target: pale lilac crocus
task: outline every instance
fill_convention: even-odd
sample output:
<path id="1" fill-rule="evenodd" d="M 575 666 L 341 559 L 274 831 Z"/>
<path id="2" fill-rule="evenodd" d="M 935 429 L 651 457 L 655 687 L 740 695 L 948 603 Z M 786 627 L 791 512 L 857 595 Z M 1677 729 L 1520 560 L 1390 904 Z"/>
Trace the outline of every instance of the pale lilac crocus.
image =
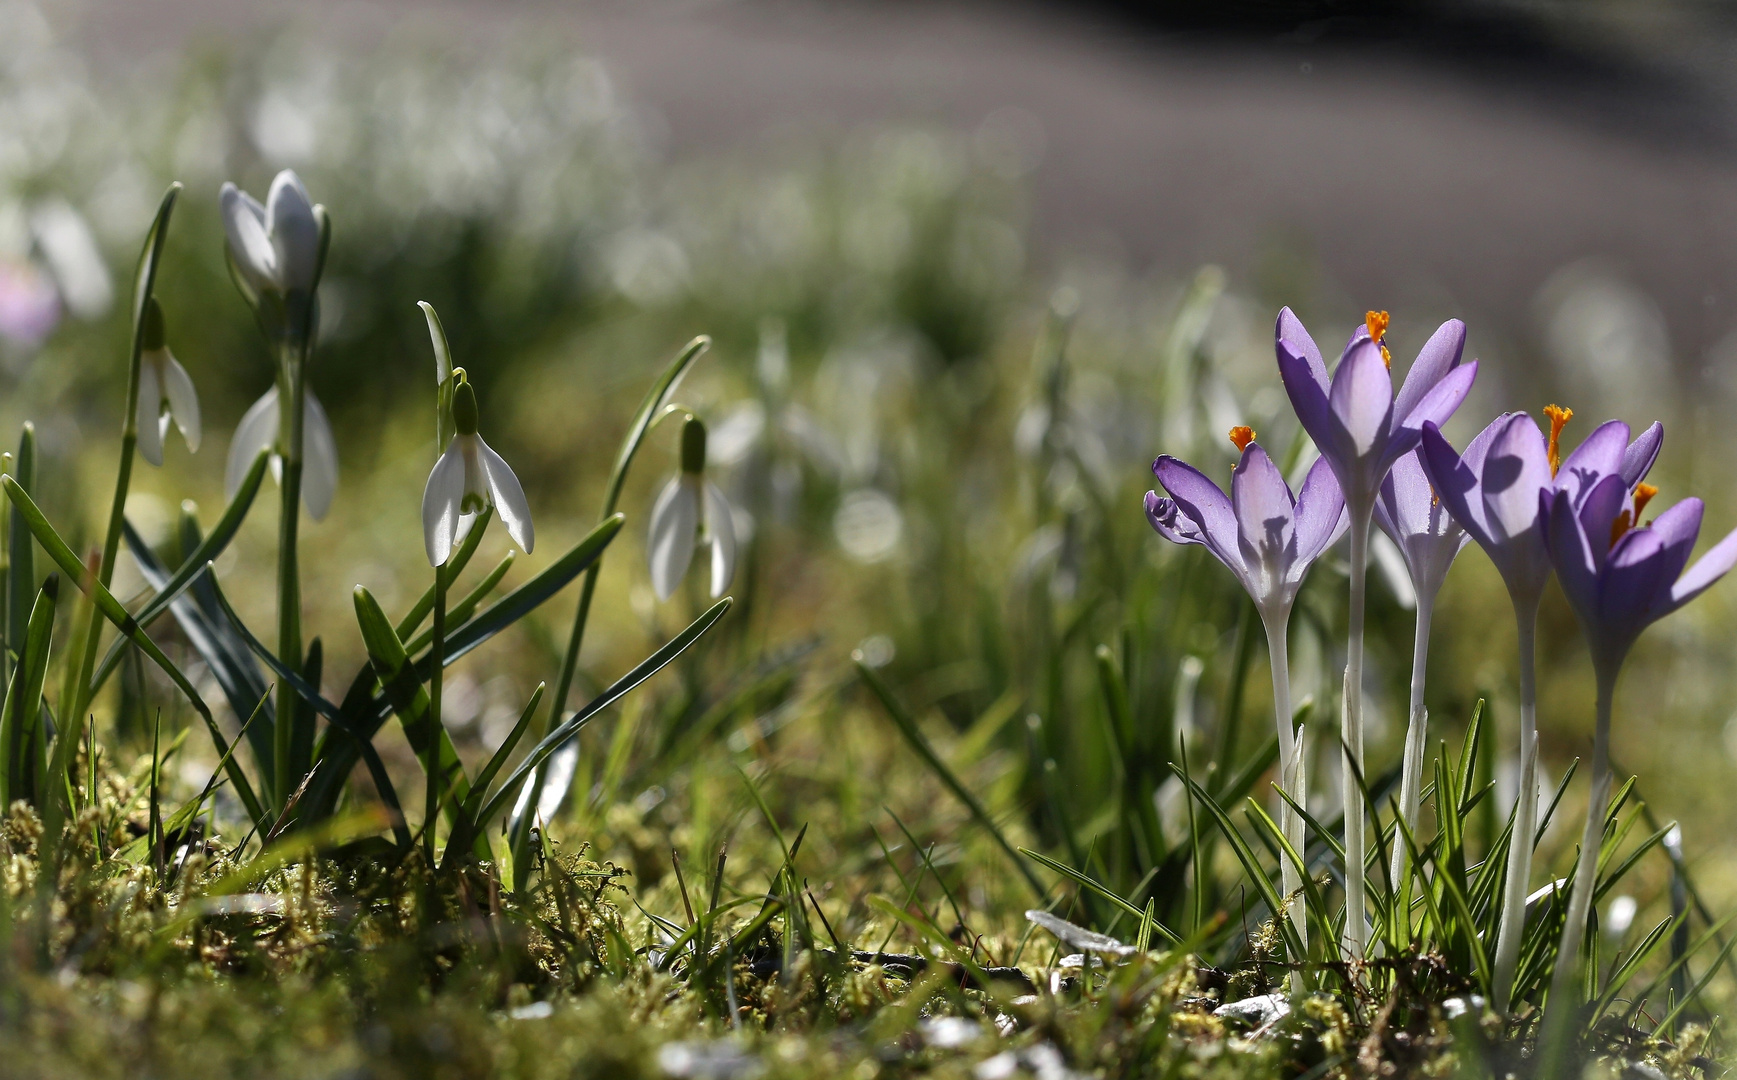
<path id="1" fill-rule="evenodd" d="M 1416 832 L 1423 760 L 1427 745 L 1427 713 L 1424 697 L 1429 635 L 1434 603 L 1447 574 L 1468 536 L 1435 495 L 1421 459 L 1421 450 L 1415 450 L 1398 460 L 1382 485 L 1373 513 L 1376 523 L 1394 542 L 1404 559 L 1416 599 L 1414 642 L 1408 722 L 1402 770 L 1400 811 L 1408 829 Z M 1403 881 L 1407 863 L 1405 844 L 1395 843 L 1392 858 L 1392 878 L 1396 888 Z"/>
<path id="2" fill-rule="evenodd" d="M 1361 957 L 1367 944 L 1364 812 L 1357 776 L 1363 773 L 1362 689 L 1365 586 L 1371 516 L 1382 482 L 1396 462 L 1417 447 L 1424 422 L 1443 422 L 1461 405 L 1476 375 L 1477 361 L 1461 366 L 1466 327 L 1458 319 L 1445 322 L 1425 344 L 1396 394 L 1393 390 L 1388 349 L 1383 341 L 1388 324 L 1387 312 L 1371 312 L 1353 334 L 1330 380 L 1320 350 L 1288 306 L 1280 312 L 1275 331 L 1278 367 L 1295 412 L 1339 481 L 1349 514 L 1350 576 L 1347 658 L 1343 698 L 1342 737 L 1346 762 L 1342 771 L 1346 864 L 1345 951 Z"/>
<path id="3" fill-rule="evenodd" d="M 1463 456 L 1456 453 L 1433 422 L 1423 426 L 1421 457 L 1435 492 L 1449 512 L 1489 556 L 1504 580 L 1515 612 L 1520 672 L 1519 782 L 1494 970 L 1493 1004 L 1500 1013 L 1507 1010 L 1522 941 L 1537 815 L 1537 764 L 1535 638 L 1537 607 L 1552 570 L 1544 532 L 1544 506 L 1559 492 L 1577 506 L 1598 478 L 1615 474 L 1631 489 L 1643 479 L 1662 446 L 1663 428 L 1656 422 L 1630 444 L 1628 425 L 1616 420 L 1600 425 L 1564 461 L 1559 438 L 1573 411 L 1552 404 L 1543 410 L 1552 425 L 1548 439 L 1527 413 L 1505 413 L 1472 439 Z"/>
<path id="4" fill-rule="evenodd" d="M 1629 649 L 1646 626 L 1685 605 L 1737 565 L 1737 529 L 1730 532 L 1691 566 L 1687 565 L 1700 530 L 1704 507 L 1700 498 L 1685 498 L 1647 525 L 1638 525 L 1639 516 L 1655 490 L 1644 484 L 1637 488 L 1624 471 L 1588 476 L 1580 498 L 1560 488 L 1541 497 L 1549 556 L 1592 654 L 1597 686 L 1597 715 L 1588 812 L 1548 1003 L 1556 1022 L 1547 1022 L 1547 1031 L 1555 1029 L 1573 1012 L 1580 969 L 1578 954 L 1594 889 L 1602 829 L 1610 793 L 1609 735 L 1614 687 Z"/>
<path id="5" fill-rule="evenodd" d="M 1344 501 L 1330 466 L 1319 459 L 1310 470 L 1295 498 L 1277 467 L 1246 426 L 1232 429 L 1231 439 L 1243 453 L 1233 473 L 1230 496 L 1193 466 L 1167 455 L 1156 459 L 1152 471 L 1171 497 L 1165 498 L 1150 490 L 1145 495 L 1146 516 L 1156 532 L 1175 543 L 1203 545 L 1234 574 L 1255 603 L 1268 639 L 1282 788 L 1300 805 L 1308 805 L 1301 733 L 1293 730 L 1288 667 L 1287 632 L 1292 607 L 1307 569 L 1338 539 L 1348 525 Z M 1306 850 L 1302 817 L 1287 804 L 1280 808 L 1281 829 L 1299 856 Z M 1286 897 L 1300 888 L 1301 878 L 1289 859 L 1281 859 L 1281 875 Z M 1306 942 L 1306 925 L 1301 910 L 1292 910 L 1292 921 Z"/>

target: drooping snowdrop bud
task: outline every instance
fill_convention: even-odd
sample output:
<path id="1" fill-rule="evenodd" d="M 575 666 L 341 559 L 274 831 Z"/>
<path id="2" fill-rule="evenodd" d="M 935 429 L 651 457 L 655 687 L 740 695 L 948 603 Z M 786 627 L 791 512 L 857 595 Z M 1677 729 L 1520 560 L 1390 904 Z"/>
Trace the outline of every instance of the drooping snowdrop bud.
<path id="1" fill-rule="evenodd" d="M 515 542 L 528 554 L 533 550 L 534 533 L 528 505 L 520 483 L 506 462 L 485 443 L 478 433 L 478 411 L 474 392 L 468 381 L 459 381 L 453 391 L 452 411 L 455 434 L 431 472 L 423 497 L 422 510 L 426 551 L 431 565 L 442 566 L 474 522 L 477 513 L 492 505 Z"/>
<path id="2" fill-rule="evenodd" d="M 707 544 L 711 553 L 711 597 L 720 597 L 732 581 L 736 557 L 736 541 L 731 507 L 720 490 L 704 476 L 706 452 L 706 428 L 699 419 L 691 417 L 683 424 L 680 473 L 665 485 L 654 504 L 650 522 L 649 563 L 653 586 L 660 599 L 668 600 L 687 573 L 697 547 Z"/>
<path id="3" fill-rule="evenodd" d="M 286 169 L 275 176 L 264 205 L 228 181 L 221 188 L 220 204 L 227 237 L 229 254 L 238 275 L 254 293 L 310 293 L 317 283 L 320 265 L 321 226 L 318 212 L 296 173 Z"/>
<path id="4" fill-rule="evenodd" d="M 325 411 L 310 388 L 303 388 L 303 464 L 301 492 L 303 502 L 314 521 L 323 520 L 331 504 L 338 480 L 338 460 L 335 439 Z M 271 465 L 274 478 L 281 482 L 282 469 L 278 443 L 280 420 L 279 389 L 274 385 L 246 411 L 235 429 L 227 458 L 225 483 L 226 497 L 233 498 L 259 452 L 268 449 L 273 453 Z"/>
<path id="5" fill-rule="evenodd" d="M 163 448 L 171 417 L 191 452 L 197 452 L 201 438 L 201 424 L 198 398 L 191 379 L 167 347 L 163 315 L 155 297 L 148 297 L 144 311 L 136 420 L 139 453 L 153 466 L 162 466 Z"/>

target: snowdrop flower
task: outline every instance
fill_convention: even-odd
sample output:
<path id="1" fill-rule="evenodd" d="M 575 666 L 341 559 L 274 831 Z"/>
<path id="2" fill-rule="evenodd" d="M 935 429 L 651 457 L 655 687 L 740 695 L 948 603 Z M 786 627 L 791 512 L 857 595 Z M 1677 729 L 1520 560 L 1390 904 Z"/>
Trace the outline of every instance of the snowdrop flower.
<path id="1" fill-rule="evenodd" d="M 421 506 L 427 556 L 432 566 L 442 566 L 473 525 L 476 515 L 492 505 L 514 541 L 528 554 L 534 547 L 534 529 L 523 489 L 509 465 L 478 435 L 478 409 L 470 382 L 460 380 L 454 387 L 452 405 L 454 435 L 429 476 Z"/>
<path id="2" fill-rule="evenodd" d="M 314 288 L 319 273 L 321 230 L 318 215 L 304 186 L 294 171 L 285 169 L 275 176 L 264 205 L 228 181 L 220 191 L 221 212 L 227 236 L 229 257 L 238 276 L 254 294 L 309 292 Z"/>
<path id="3" fill-rule="evenodd" d="M 162 466 L 163 446 L 172 417 L 190 452 L 196 452 L 201 441 L 201 424 L 198 398 L 191 379 L 167 347 L 161 309 L 155 297 L 147 299 L 143 320 L 136 422 L 138 451 L 153 466 Z"/>
<path id="4" fill-rule="evenodd" d="M 1391 357 L 1384 339 L 1389 326 L 1388 312 L 1370 311 L 1354 333 L 1330 379 L 1320 349 L 1288 307 L 1281 310 L 1275 329 L 1275 348 L 1281 377 L 1297 417 L 1339 480 L 1350 515 L 1350 587 L 1347 655 L 1342 712 L 1342 736 L 1346 760 L 1342 784 L 1346 838 L 1346 952 L 1361 957 L 1366 941 L 1364 801 L 1354 776 L 1363 770 L 1362 684 L 1364 652 L 1364 596 L 1369 525 L 1380 487 L 1394 464 L 1418 445 L 1425 421 L 1445 422 L 1464 400 L 1476 375 L 1477 361 L 1461 366 L 1466 327 L 1458 319 L 1445 322 L 1425 344 L 1396 394 L 1392 384 Z"/>
<path id="5" fill-rule="evenodd" d="M 304 393 L 303 426 L 303 466 L 301 493 L 303 503 L 314 520 L 323 520 L 333 499 L 338 479 L 338 460 L 335 440 L 325 411 L 309 387 Z M 272 450 L 272 476 L 281 482 L 281 461 L 278 444 L 280 422 L 279 389 L 274 385 L 246 411 L 237 426 L 231 442 L 226 465 L 225 496 L 232 499 L 260 450 Z"/>
<path id="6" fill-rule="evenodd" d="M 704 544 L 711 548 L 711 597 L 720 597 L 733 579 L 736 554 L 736 541 L 731 507 L 719 489 L 704 476 L 706 453 L 706 428 L 700 420 L 691 416 L 682 427 L 681 472 L 667 483 L 655 501 L 650 521 L 649 564 L 654 589 L 661 600 L 668 600 L 685 577 L 697 547 Z"/>

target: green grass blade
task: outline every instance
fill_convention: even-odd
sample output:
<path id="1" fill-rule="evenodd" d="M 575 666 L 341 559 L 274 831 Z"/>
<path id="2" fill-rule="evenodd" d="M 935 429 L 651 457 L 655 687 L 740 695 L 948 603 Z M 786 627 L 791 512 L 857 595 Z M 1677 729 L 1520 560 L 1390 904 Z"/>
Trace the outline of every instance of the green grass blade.
<path id="1" fill-rule="evenodd" d="M 856 667 L 860 677 L 879 701 L 908 745 L 925 763 L 936 776 L 964 805 L 973 818 L 984 828 L 1009 857 L 1040 902 L 1046 893 L 1043 887 L 978 799 L 934 750 L 903 703 L 896 696 L 876 671 L 858 659 Z"/>

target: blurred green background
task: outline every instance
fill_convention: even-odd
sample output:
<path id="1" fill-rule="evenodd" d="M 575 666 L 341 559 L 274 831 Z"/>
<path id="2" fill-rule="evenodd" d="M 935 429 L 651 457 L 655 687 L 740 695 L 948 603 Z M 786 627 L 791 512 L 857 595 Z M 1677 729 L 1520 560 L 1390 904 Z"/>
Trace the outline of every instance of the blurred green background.
<path id="1" fill-rule="evenodd" d="M 575 806 L 605 850 L 644 851 L 694 775 L 754 758 L 783 778 L 780 798 L 878 801 L 915 769 L 848 685 L 852 649 L 880 667 L 1028 831 L 1051 845 L 1088 846 L 1112 878 L 1133 885 L 1120 761 L 1105 728 L 1092 651 L 1108 643 L 1129 675 L 1140 744 L 1160 761 L 1176 728 L 1252 745 L 1269 724 L 1259 644 L 1245 688 L 1233 688 L 1245 602 L 1226 572 L 1151 535 L 1138 506 L 1155 454 L 1181 455 L 1228 482 L 1231 425 L 1250 423 L 1269 447 L 1299 446 L 1271 355 L 1271 319 L 1289 303 L 1327 344 L 1382 307 L 1402 365 L 1443 317 L 1465 318 L 1483 374 L 1448 434 L 1462 441 L 1502 408 L 1575 407 L 1570 442 L 1607 416 L 1667 423 L 1659 505 L 1692 492 L 1707 499 L 1709 534 L 1737 524 L 1729 417 L 1737 389 L 1737 189 L 1715 11 L 1695 6 L 1363 6 L 1312 20 L 1180 26 L 1152 13 L 1105 7 L 758 3 L 480 7 L 323 4 L 290 25 L 249 7 L 155 1 L 139 5 L 5 5 L 0 16 L 0 426 L 37 423 L 46 505 L 68 533 L 89 542 L 106 500 L 125 384 L 121 285 L 163 185 L 185 182 L 158 289 L 174 349 L 200 388 L 207 445 L 137 474 L 128 513 L 149 539 L 166 541 L 180 499 L 217 515 L 228 429 L 271 380 L 265 351 L 224 271 L 216 189 L 227 178 L 260 195 L 278 167 L 295 167 L 335 222 L 313 386 L 336 426 L 343 477 L 331 516 L 304 534 L 305 625 L 325 639 L 332 687 L 362 660 L 348 593 L 359 582 L 397 610 L 426 585 L 417 504 L 434 455 L 432 358 L 417 300 L 434 302 L 480 396 L 483 433 L 526 483 L 540 540 L 514 581 L 566 548 L 593 520 L 616 442 L 653 373 L 696 332 L 716 342 L 677 397 L 709 420 L 714 470 L 736 504 L 745 551 L 727 640 L 629 729 L 622 717 L 587 734 Z M 1682 818 L 1690 865 L 1710 897 L 1737 900 L 1737 683 L 1730 660 L 1737 594 L 1724 586 L 1645 636 L 1620 689 L 1615 754 L 1662 816 Z M 1491 774 L 1512 793 L 1513 625 L 1498 579 L 1475 546 L 1461 556 L 1435 616 L 1429 702 L 1439 735 L 1456 738 L 1477 696 L 1490 697 L 1501 736 Z M 606 679 L 684 621 L 697 596 L 658 605 L 643 570 L 644 518 L 674 459 L 674 429 L 655 434 L 625 496 L 630 527 L 609 555 L 584 667 Z M 552 675 L 571 609 L 566 597 L 449 676 L 445 719 L 470 751 L 498 745 L 534 684 Z M 1553 591 L 1542 612 L 1540 720 L 1551 781 L 1590 743 L 1591 672 L 1571 614 Z M 1412 622 L 1387 564 L 1372 593 L 1371 762 L 1387 769 L 1399 756 Z M 1297 693 L 1335 717 L 1345 581 L 1341 554 L 1313 572 L 1291 636 Z M 258 514 L 217 569 L 247 617 L 270 620 L 274 533 Z M 592 773 L 621 729 L 632 751 L 606 790 Z M 839 752 L 877 763 L 841 790 Z M 1314 792 L 1337 790 L 1323 745 Z"/>

